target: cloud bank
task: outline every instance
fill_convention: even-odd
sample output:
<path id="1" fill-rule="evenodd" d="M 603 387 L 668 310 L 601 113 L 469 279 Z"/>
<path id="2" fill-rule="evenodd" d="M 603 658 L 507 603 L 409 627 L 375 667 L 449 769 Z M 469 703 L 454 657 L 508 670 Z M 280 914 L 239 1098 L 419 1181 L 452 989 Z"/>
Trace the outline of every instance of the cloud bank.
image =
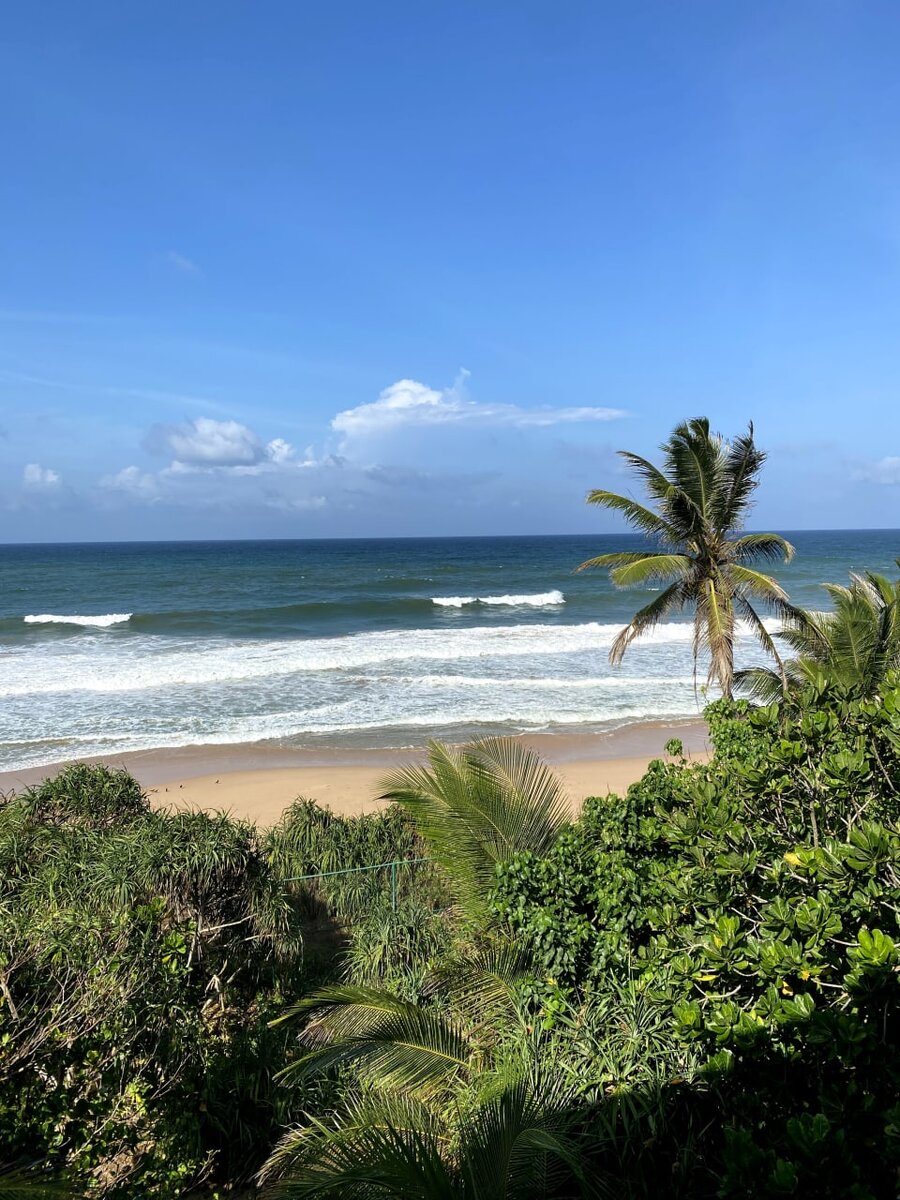
<path id="1" fill-rule="evenodd" d="M 144 441 L 145 450 L 153 454 L 171 454 L 174 463 L 195 467 L 226 467 L 249 466 L 269 460 L 278 463 L 290 462 L 294 455 L 293 447 L 285 439 L 276 438 L 266 444 L 250 427 L 233 420 L 218 420 L 206 417 L 199 417 L 179 425 L 156 426 L 151 429 Z"/>
<path id="2" fill-rule="evenodd" d="M 378 399 L 338 413 L 331 421 L 331 430 L 343 436 L 345 442 L 405 428 L 470 424 L 483 426 L 523 428 L 541 428 L 562 424 L 616 420 L 627 415 L 624 410 L 592 406 L 524 408 L 514 404 L 495 404 L 479 402 L 468 398 L 463 387 L 468 374 L 464 371 L 451 388 L 438 391 L 416 380 L 402 379 L 382 391 Z"/>
<path id="3" fill-rule="evenodd" d="M 509 507 L 520 470 L 531 476 L 526 462 L 545 462 L 547 442 L 539 433 L 549 427 L 608 422 L 626 415 L 622 410 L 594 405 L 526 407 L 515 403 L 492 403 L 472 398 L 466 391 L 466 371 L 451 386 L 440 390 L 408 377 L 391 384 L 374 399 L 337 412 L 325 425 L 321 442 L 299 453 L 282 431 L 262 431 L 236 419 L 197 415 L 177 423 L 152 425 L 139 444 L 150 460 L 136 460 L 101 476 L 93 492 L 95 502 L 109 511 L 131 505 L 176 508 L 183 512 L 219 509 L 241 514 L 264 509 L 311 517 L 327 511 L 331 522 L 342 513 L 355 523 L 354 511 L 370 522 L 378 512 L 387 521 L 423 514 L 423 506 L 444 514 L 450 509 L 473 510 L 492 501 Z M 34 465 L 33 486 L 52 487 L 51 473 Z M 491 431 L 491 438 L 473 436 L 475 431 Z M 165 461 L 154 468 L 152 457 Z"/>

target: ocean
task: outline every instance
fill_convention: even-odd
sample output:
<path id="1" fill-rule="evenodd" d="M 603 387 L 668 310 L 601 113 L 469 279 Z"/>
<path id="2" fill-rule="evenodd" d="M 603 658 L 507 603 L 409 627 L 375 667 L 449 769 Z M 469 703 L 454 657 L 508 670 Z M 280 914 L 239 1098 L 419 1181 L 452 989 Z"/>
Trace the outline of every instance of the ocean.
<path id="1" fill-rule="evenodd" d="M 609 667 L 607 653 L 616 632 L 653 589 L 615 590 L 603 572 L 574 574 L 578 562 L 604 551 L 641 546 L 633 535 L 0 546 L 0 770 L 14 770 L 74 757 L 162 747 L 267 741 L 286 746 L 398 747 L 421 744 L 428 736 L 464 737 L 511 731 L 590 731 L 646 720 L 697 717 L 704 701 L 694 690 L 689 615 L 666 623 L 629 651 L 620 669 Z M 788 533 L 798 550 L 794 563 L 773 569 L 797 603 L 818 609 L 827 605 L 820 581 L 845 582 L 849 570 L 873 569 L 895 575 L 900 536 L 896 530 Z M 742 640 L 738 665 L 760 660 L 758 652 Z"/>

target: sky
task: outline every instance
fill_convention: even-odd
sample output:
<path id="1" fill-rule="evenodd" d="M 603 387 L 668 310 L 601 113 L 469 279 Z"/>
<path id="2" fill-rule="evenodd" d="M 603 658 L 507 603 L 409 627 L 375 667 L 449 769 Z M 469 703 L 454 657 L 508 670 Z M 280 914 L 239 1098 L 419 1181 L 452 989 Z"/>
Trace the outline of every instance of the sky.
<path id="1" fill-rule="evenodd" d="M 0 62 L 0 542 L 612 532 L 619 519 L 583 503 L 589 487 L 634 490 L 615 450 L 652 454 L 677 421 L 704 414 L 726 435 L 752 422 L 769 458 L 750 525 L 780 529 L 900 527 L 900 13 L 896 0 L 784 0 L 598 3 L 594 0 L 345 0 L 341 3 L 227 0 L 48 0 L 6 6 Z"/>

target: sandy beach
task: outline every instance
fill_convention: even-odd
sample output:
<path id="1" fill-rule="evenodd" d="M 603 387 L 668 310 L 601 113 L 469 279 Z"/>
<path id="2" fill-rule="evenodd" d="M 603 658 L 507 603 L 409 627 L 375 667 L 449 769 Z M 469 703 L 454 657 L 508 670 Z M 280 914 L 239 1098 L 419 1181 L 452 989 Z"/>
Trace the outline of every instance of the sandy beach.
<path id="1" fill-rule="evenodd" d="M 215 745 L 153 750 L 89 760 L 127 768 L 141 783 L 155 805 L 226 811 L 264 826 L 276 823 L 284 809 L 299 796 L 309 797 L 343 815 L 373 811 L 383 804 L 377 799 L 383 777 L 399 765 L 423 761 L 424 750 L 319 750 L 280 748 L 265 744 Z M 571 735 L 539 735 L 523 738 L 558 771 L 576 810 L 585 796 L 623 790 L 640 777 L 651 759 L 662 756 L 667 739 L 679 737 L 693 760 L 708 757 L 706 730 L 702 722 L 662 722 L 628 726 L 611 732 Z M 63 763 L 0 774 L 0 793 L 15 792 L 59 771 Z"/>

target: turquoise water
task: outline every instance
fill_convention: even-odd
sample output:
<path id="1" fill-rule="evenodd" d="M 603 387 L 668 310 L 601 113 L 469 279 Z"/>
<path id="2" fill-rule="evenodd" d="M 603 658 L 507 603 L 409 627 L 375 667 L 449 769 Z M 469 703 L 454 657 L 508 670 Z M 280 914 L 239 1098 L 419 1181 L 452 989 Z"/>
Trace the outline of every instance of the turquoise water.
<path id="1" fill-rule="evenodd" d="M 613 636 L 652 589 L 619 592 L 599 573 L 575 575 L 572 568 L 594 553 L 641 545 L 633 536 L 559 537 L 0 546 L 0 770 L 69 757 L 161 746 L 270 740 L 289 745 L 410 745 L 436 733 L 463 736 L 491 731 L 591 729 L 657 717 L 697 715 L 687 618 L 665 623 L 612 671 L 606 658 Z M 839 531 L 789 534 L 798 549 L 794 564 L 773 570 L 800 605 L 823 607 L 822 580 L 844 581 L 849 570 L 873 569 L 893 573 L 900 542 L 897 531 Z M 756 652 L 742 646 L 738 658 L 749 662 Z"/>

